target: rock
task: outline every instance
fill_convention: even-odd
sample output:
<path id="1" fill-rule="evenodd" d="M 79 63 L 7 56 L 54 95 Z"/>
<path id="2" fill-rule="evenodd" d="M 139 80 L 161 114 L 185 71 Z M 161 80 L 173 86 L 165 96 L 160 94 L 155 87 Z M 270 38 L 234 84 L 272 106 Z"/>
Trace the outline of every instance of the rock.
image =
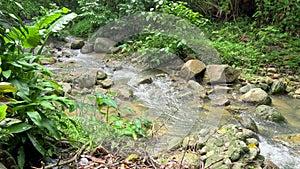
<path id="1" fill-rule="evenodd" d="M 55 63 L 56 63 L 56 59 L 52 57 L 50 58 L 42 59 L 40 60 L 42 65 L 51 65 Z"/>
<path id="2" fill-rule="evenodd" d="M 111 87 L 113 84 L 113 80 L 109 78 L 106 79 L 102 81 L 101 82 L 102 87 L 106 89 L 107 88 Z"/>
<path id="3" fill-rule="evenodd" d="M 228 105 L 225 109 L 232 114 L 240 114 L 246 111 L 248 108 L 245 108 L 231 105 L 229 107 Z"/>
<path id="4" fill-rule="evenodd" d="M 71 42 L 71 49 L 81 49 L 84 45 L 84 41 L 82 40 L 75 40 Z"/>
<path id="5" fill-rule="evenodd" d="M 70 83 L 66 83 L 62 82 L 60 83 L 58 83 L 62 86 L 62 90 L 65 94 L 66 93 L 70 94 L 72 89 L 72 87 Z"/>
<path id="6" fill-rule="evenodd" d="M 254 84 L 247 84 L 247 85 L 242 87 L 239 89 L 240 93 L 244 93 L 242 94 L 246 93 L 257 86 L 253 85 Z"/>
<path id="7" fill-rule="evenodd" d="M 271 99 L 265 91 L 259 88 L 254 88 L 252 89 L 246 93 L 244 94 L 240 97 L 242 101 L 258 105 L 264 105 L 262 104 L 268 105 L 272 103 Z"/>
<path id="8" fill-rule="evenodd" d="M 69 50 L 71 49 L 63 49 L 61 52 L 61 56 L 63 57 L 67 57 L 68 58 L 74 56 L 74 54 Z"/>
<path id="9" fill-rule="evenodd" d="M 208 84 L 211 83 L 231 83 L 235 81 L 239 76 L 240 75 L 240 71 L 237 70 L 228 65 L 207 65 L 205 73 L 203 79 L 202 79 L 204 83 Z"/>
<path id="10" fill-rule="evenodd" d="M 197 82 L 194 80 L 189 80 L 188 83 L 188 87 L 195 90 L 199 92 L 205 92 L 205 88 Z"/>
<path id="11" fill-rule="evenodd" d="M 294 149 L 294 150 L 298 150 L 298 153 L 300 153 L 300 133 L 294 133 L 290 134 L 281 134 L 274 137 L 273 140 L 278 141 L 287 146 Z"/>
<path id="12" fill-rule="evenodd" d="M 274 79 L 278 79 L 282 76 L 279 74 L 273 74 L 272 78 Z"/>
<path id="13" fill-rule="evenodd" d="M 230 100 L 229 99 L 224 97 L 225 98 L 219 98 L 212 100 L 212 106 L 226 106 L 230 105 Z"/>
<path id="14" fill-rule="evenodd" d="M 286 89 L 284 90 L 288 93 L 289 93 L 293 91 L 294 90 L 294 86 L 290 85 L 287 85 Z M 300 89 L 298 89 L 299 91 L 300 94 Z"/>
<path id="15" fill-rule="evenodd" d="M 84 54 L 90 53 L 94 51 L 94 44 L 90 43 L 86 42 L 88 43 L 85 43 L 84 45 L 80 50 L 81 53 Z"/>
<path id="16" fill-rule="evenodd" d="M 267 68 L 267 71 L 272 73 L 276 73 L 277 71 L 277 69 L 275 68 L 270 67 L 272 68 Z"/>
<path id="17" fill-rule="evenodd" d="M 139 77 L 138 82 L 137 80 L 138 84 L 151 84 L 153 81 L 153 79 L 151 75 L 144 75 L 146 76 Z"/>
<path id="18" fill-rule="evenodd" d="M 194 168 L 199 168 L 200 162 L 201 162 L 199 157 L 196 152 L 191 152 L 187 151 L 189 152 L 181 152 L 177 153 L 172 156 L 171 156 L 169 160 L 172 160 L 174 158 L 177 160 L 183 160 L 186 164 L 187 162 L 187 166 L 185 167 Z"/>
<path id="19" fill-rule="evenodd" d="M 204 168 L 232 168 L 227 165 L 234 166 L 241 169 L 246 168 L 262 168 L 263 162 L 259 158 L 259 154 L 258 141 L 256 137 L 255 133 L 250 130 L 231 124 L 220 127 L 213 135 L 211 135 L 208 139 L 205 144 L 200 150 L 200 154 L 202 155 L 204 162 Z M 251 144 L 255 142 L 257 144 Z M 251 160 L 251 164 L 249 163 Z"/>
<path id="20" fill-rule="evenodd" d="M 119 87 L 116 92 L 117 93 L 117 97 L 121 99 L 127 100 L 131 98 L 132 98 L 133 94 L 133 91 L 126 88 L 125 87 L 124 85 L 123 87 Z"/>
<path id="21" fill-rule="evenodd" d="M 264 90 L 265 91 L 267 91 L 269 87 L 269 85 L 265 83 L 261 82 L 258 84 L 257 83 L 257 87 L 258 87 Z"/>
<path id="22" fill-rule="evenodd" d="M 0 169 L 7 169 L 2 163 L 1 161 L 0 164 Z M 11 165 L 10 167 L 12 167 Z"/>
<path id="23" fill-rule="evenodd" d="M 300 88 L 298 89 L 294 92 L 294 93 L 298 95 L 300 95 Z"/>
<path id="24" fill-rule="evenodd" d="M 79 77 L 75 78 L 73 83 L 78 85 L 79 87 L 84 88 L 92 88 L 96 83 L 96 78 L 97 72 L 94 70 L 90 70 L 80 75 Z"/>
<path id="25" fill-rule="evenodd" d="M 118 43 L 112 40 L 107 38 L 103 38 L 99 37 L 100 38 L 96 38 L 94 45 L 94 51 L 97 53 L 112 53 L 116 50 L 114 46 Z"/>
<path id="26" fill-rule="evenodd" d="M 281 122 L 285 121 L 285 119 L 283 115 L 279 112 L 278 111 L 276 108 L 269 106 L 265 105 L 261 105 L 257 107 L 255 111 L 256 114 L 266 120 L 272 121 L 275 122 Z"/>
<path id="27" fill-rule="evenodd" d="M 284 82 L 278 80 L 274 80 L 271 87 L 270 92 L 271 94 L 275 94 L 284 92 L 286 88 L 286 86 Z"/>
<path id="28" fill-rule="evenodd" d="M 189 79 L 193 78 L 197 75 L 201 73 L 206 67 L 204 63 L 199 60 L 190 60 L 186 62 L 182 67 L 180 71 L 180 73 L 181 77 L 185 79 Z"/>
<path id="29" fill-rule="evenodd" d="M 258 132 L 258 128 L 254 120 L 250 117 L 246 115 L 243 114 L 241 115 L 234 116 L 237 120 L 242 126 L 243 127 L 247 129 L 252 130 L 252 131 L 257 133 Z"/>
<path id="30" fill-rule="evenodd" d="M 97 74 L 97 80 L 103 80 L 107 78 L 107 74 L 106 73 L 102 71 L 98 71 Z"/>
<path id="31" fill-rule="evenodd" d="M 278 166 L 271 161 L 267 159 L 264 161 L 264 167 L 265 165 L 264 169 L 280 169 Z"/>
<path id="32" fill-rule="evenodd" d="M 99 93 L 106 94 L 108 92 L 107 89 L 103 89 L 102 86 L 103 85 L 97 85 L 94 87 L 94 91 L 95 93 Z"/>
<path id="33" fill-rule="evenodd" d="M 89 164 L 89 160 L 86 158 L 81 158 L 78 163 L 80 166 L 85 166 Z"/>

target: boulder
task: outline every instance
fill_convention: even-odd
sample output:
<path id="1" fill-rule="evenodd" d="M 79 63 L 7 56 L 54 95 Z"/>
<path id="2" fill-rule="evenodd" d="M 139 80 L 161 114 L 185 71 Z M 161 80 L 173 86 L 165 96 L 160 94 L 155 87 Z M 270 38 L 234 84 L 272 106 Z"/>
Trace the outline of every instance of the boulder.
<path id="1" fill-rule="evenodd" d="M 285 119 L 283 115 L 275 108 L 270 106 L 265 105 L 261 105 L 256 108 L 255 112 L 258 116 L 264 118 L 262 119 L 267 120 L 275 122 L 280 122 L 285 121 Z"/>
<path id="2" fill-rule="evenodd" d="M 201 73 L 206 67 L 204 63 L 199 60 L 190 60 L 186 62 L 182 67 L 180 73 L 181 77 L 185 79 L 189 79 L 193 78 L 197 75 Z"/>
<path id="3" fill-rule="evenodd" d="M 246 93 L 257 86 L 253 85 L 254 84 L 248 84 L 244 86 L 239 89 L 240 93 L 244 94 L 245 93 Z"/>
<path id="4" fill-rule="evenodd" d="M 75 78 L 73 83 L 78 85 L 79 87 L 84 88 L 90 88 L 94 87 L 94 86 L 96 83 L 96 79 L 97 71 L 91 70 L 88 71 L 80 75 L 79 77 Z"/>
<path id="5" fill-rule="evenodd" d="M 208 65 L 207 64 L 206 69 L 203 79 L 202 79 L 204 83 L 208 84 L 211 83 L 231 83 L 235 81 L 239 76 L 240 75 L 240 71 L 237 70 L 228 65 Z"/>
<path id="6" fill-rule="evenodd" d="M 270 92 L 272 94 L 281 93 L 285 91 L 286 87 L 285 83 L 281 81 L 278 80 L 274 80 L 271 87 Z"/>
<path id="7" fill-rule="evenodd" d="M 84 45 L 84 41 L 82 40 L 75 40 L 71 42 L 71 49 L 81 49 Z"/>
<path id="8" fill-rule="evenodd" d="M 62 87 L 62 91 L 65 93 L 66 93 L 70 94 L 72 89 L 72 87 L 70 83 L 61 82 L 59 83 Z"/>
<path id="9" fill-rule="evenodd" d="M 240 98 L 242 101 L 258 105 L 268 105 L 272 103 L 271 99 L 265 91 L 260 88 L 254 88 L 250 90 L 247 93 L 243 94 Z"/>
<path id="10" fill-rule="evenodd" d="M 85 43 L 84 45 L 80 50 L 81 53 L 84 54 L 90 53 L 94 51 L 94 44 L 90 43 L 86 42 L 88 43 Z"/>
<path id="11" fill-rule="evenodd" d="M 117 49 L 114 46 L 118 43 L 112 40 L 107 38 L 98 37 L 100 38 L 96 38 L 94 45 L 94 51 L 97 53 L 112 53 Z"/>

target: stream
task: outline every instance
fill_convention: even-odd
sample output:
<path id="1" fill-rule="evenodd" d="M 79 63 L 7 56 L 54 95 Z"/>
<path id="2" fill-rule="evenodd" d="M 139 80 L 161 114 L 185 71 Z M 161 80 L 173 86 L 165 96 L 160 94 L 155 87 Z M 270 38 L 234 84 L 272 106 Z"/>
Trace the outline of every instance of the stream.
<path id="1" fill-rule="evenodd" d="M 108 74 L 114 81 L 114 85 L 111 89 L 126 88 L 133 92 L 133 99 L 129 101 L 127 100 L 118 100 L 121 104 L 130 105 L 135 102 L 133 109 L 137 109 L 142 110 L 144 116 L 150 119 L 155 123 L 157 132 L 155 137 L 149 140 L 148 152 L 153 155 L 163 152 L 172 148 L 181 142 L 183 138 L 195 131 L 205 128 L 214 127 L 218 127 L 219 124 L 232 122 L 231 115 L 223 111 L 223 107 L 212 107 L 210 99 L 202 99 L 198 96 L 196 96 L 195 91 L 187 87 L 187 82 L 182 79 L 178 79 L 174 82 L 169 72 L 148 70 L 138 67 L 133 64 L 111 61 L 108 67 L 106 62 L 103 58 L 104 54 L 81 54 L 77 51 L 78 56 L 70 58 L 64 58 L 59 62 L 49 67 L 49 69 L 56 73 L 69 72 L 69 73 L 81 71 L 84 72 L 88 70 L 102 70 Z M 300 100 L 293 99 L 289 97 L 281 96 L 272 96 L 273 104 L 287 119 L 288 124 L 277 124 L 261 121 L 257 118 L 253 117 L 259 128 L 260 132 L 259 137 L 261 154 L 272 161 L 281 168 L 288 169 L 300 168 L 300 152 L 289 147 L 274 140 L 273 137 L 281 134 L 296 133 L 300 133 Z M 153 82 L 149 84 L 137 84 L 139 76 L 144 73 L 152 77 Z M 249 105 L 249 112 L 254 111 L 255 107 Z M 122 68 L 115 68 L 121 65 Z M 62 64 L 67 63 L 67 65 Z"/>

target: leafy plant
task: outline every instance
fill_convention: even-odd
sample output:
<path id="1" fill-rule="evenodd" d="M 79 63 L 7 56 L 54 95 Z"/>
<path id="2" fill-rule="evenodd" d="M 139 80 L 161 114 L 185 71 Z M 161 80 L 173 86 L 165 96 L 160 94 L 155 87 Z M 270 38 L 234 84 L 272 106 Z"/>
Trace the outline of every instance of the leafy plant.
<path id="1" fill-rule="evenodd" d="M 147 135 L 146 130 L 150 128 L 152 123 L 148 120 L 143 120 L 139 118 L 136 118 L 132 120 L 122 118 L 121 115 L 120 111 L 118 110 L 118 106 L 114 99 L 110 97 L 116 94 L 112 92 L 110 92 L 110 96 L 109 95 L 105 95 L 100 93 L 96 93 L 96 99 L 99 111 L 106 116 L 106 123 L 111 124 L 112 128 L 119 132 L 120 132 L 121 135 L 125 136 L 129 136 L 136 140 L 139 136 L 143 137 L 147 137 Z M 113 114 L 109 115 L 109 111 L 110 107 L 114 108 L 117 112 L 117 114 Z M 106 106 L 106 110 L 107 111 L 103 112 L 103 107 Z"/>
<path id="2" fill-rule="evenodd" d="M 62 93 L 61 86 L 49 78 L 52 73 L 39 64 L 40 55 L 34 55 L 25 52 L 24 48 L 31 48 L 32 51 L 40 42 L 43 46 L 51 33 L 62 29 L 66 23 L 72 19 L 74 15 L 65 14 L 70 11 L 66 9 L 59 10 L 44 17 L 33 26 L 26 26 L 22 24 L 19 18 L 7 9 L 3 7 L 0 13 L 1 17 L 0 28 L 0 42 L 1 46 L 0 51 L 1 67 L 0 71 L 1 89 L 1 102 L 8 101 L 5 106 L 1 106 L 0 136 L 0 140 L 1 153 L 11 154 L 15 159 L 19 168 L 28 167 L 29 162 L 41 156 L 52 156 L 56 149 L 53 140 L 59 140 L 67 135 L 61 131 L 61 126 L 67 125 L 62 119 L 69 120 L 64 112 L 67 109 L 74 112 L 74 105 L 72 100 L 61 96 Z"/>

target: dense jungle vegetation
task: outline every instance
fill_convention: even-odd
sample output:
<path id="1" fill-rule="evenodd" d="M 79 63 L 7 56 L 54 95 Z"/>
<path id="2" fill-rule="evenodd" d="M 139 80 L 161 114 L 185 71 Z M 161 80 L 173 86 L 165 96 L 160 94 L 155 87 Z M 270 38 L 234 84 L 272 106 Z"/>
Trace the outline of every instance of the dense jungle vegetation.
<path id="1" fill-rule="evenodd" d="M 39 166 L 36 162 L 46 157 L 54 158 L 59 156 L 60 149 L 64 146 L 71 146 L 70 151 L 75 151 L 86 143 L 90 143 L 91 148 L 97 146 L 94 138 L 82 129 L 79 117 L 68 117 L 65 113 L 66 109 L 71 112 L 77 107 L 74 101 L 63 96 L 60 85 L 51 79 L 52 72 L 43 67 L 40 62 L 43 58 L 41 52 L 49 37 L 61 39 L 70 34 L 78 37 L 89 38 L 100 27 L 125 16 L 139 12 L 157 12 L 171 14 L 184 19 L 201 29 L 219 52 L 222 62 L 251 74 L 263 74 L 260 68 L 275 67 L 286 74 L 300 74 L 300 0 L 198 0 L 173 1 L 169 0 L 41 0 L 34 1 L 26 0 L 7 0 L 0 2 L 0 118 L 0 161 L 10 168 L 27 168 L 32 165 Z M 138 50 L 142 51 L 151 48 L 160 48 L 180 56 L 191 56 L 195 54 L 187 45 L 186 41 L 177 39 L 159 32 L 147 30 L 142 34 L 134 36 L 128 41 L 121 42 L 123 49 L 120 54 L 126 55 Z M 146 131 L 149 126 L 149 122 L 140 120 L 129 121 L 114 118 L 115 124 L 106 126 L 105 131 L 115 133 L 119 136 L 129 136 L 134 139 L 147 136 Z M 112 96 L 97 95 L 99 110 L 104 103 L 113 108 L 118 109 L 117 105 L 112 98 Z M 163 58 L 151 58 L 151 61 L 158 63 L 163 62 Z M 39 44 L 43 46 L 37 52 L 33 52 Z M 104 122 L 110 118 L 107 112 Z M 127 123 L 127 127 L 123 129 L 123 123 Z M 67 139 L 69 145 L 63 145 Z"/>

